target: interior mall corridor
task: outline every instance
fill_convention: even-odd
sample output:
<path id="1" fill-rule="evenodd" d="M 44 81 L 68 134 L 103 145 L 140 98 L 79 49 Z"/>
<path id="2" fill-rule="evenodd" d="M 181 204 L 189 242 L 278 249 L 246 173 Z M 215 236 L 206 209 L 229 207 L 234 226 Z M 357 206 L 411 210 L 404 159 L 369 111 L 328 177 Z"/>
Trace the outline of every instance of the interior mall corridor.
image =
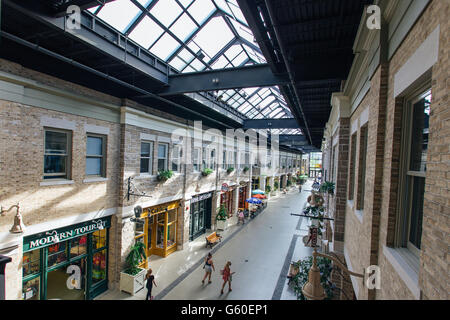
<path id="1" fill-rule="evenodd" d="M 205 240 L 203 236 L 193 241 L 188 249 L 176 253 L 164 259 L 150 257 L 149 265 L 153 270 L 158 287 L 154 287 L 152 293 L 156 300 L 164 299 L 213 300 L 219 299 L 244 300 L 296 299 L 295 295 L 287 286 L 287 276 L 290 262 L 312 254 L 311 248 L 305 248 L 302 241 L 302 237 L 307 234 L 308 219 L 291 215 L 291 213 L 300 213 L 310 192 L 312 181 L 308 181 L 304 186 L 301 195 L 295 187 L 286 194 L 281 194 L 269 200 L 267 208 L 253 219 L 247 220 L 244 225 L 234 226 L 223 232 L 222 242 L 210 249 L 205 248 Z M 232 292 L 228 292 L 228 284 L 224 289 L 224 294 L 219 294 L 223 281 L 220 272 L 227 261 L 232 261 L 231 272 L 237 272 L 233 275 L 232 286 Z M 203 259 L 208 252 L 212 252 L 215 270 L 212 274 L 211 284 L 201 284 L 204 274 Z M 108 292 L 97 299 L 144 299 L 147 290 L 144 288 L 133 296 L 118 291 Z"/>

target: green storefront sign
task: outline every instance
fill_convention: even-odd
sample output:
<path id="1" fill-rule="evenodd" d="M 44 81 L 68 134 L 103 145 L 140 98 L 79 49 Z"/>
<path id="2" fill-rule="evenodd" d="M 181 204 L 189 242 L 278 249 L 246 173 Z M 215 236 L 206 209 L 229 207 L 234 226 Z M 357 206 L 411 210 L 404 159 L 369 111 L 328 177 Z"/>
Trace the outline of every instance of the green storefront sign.
<path id="1" fill-rule="evenodd" d="M 24 237 L 23 251 L 25 252 L 38 249 L 44 247 L 63 241 L 71 239 L 77 237 L 106 228 L 110 228 L 110 216 L 105 218 L 101 218 L 65 227 L 36 234 L 30 236 Z"/>

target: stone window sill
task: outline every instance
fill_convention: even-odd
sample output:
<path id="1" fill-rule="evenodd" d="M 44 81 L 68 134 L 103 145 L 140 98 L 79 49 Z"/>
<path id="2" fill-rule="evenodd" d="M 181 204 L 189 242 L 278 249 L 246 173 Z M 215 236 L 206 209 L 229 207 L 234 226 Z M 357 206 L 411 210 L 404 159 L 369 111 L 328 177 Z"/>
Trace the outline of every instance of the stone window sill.
<path id="1" fill-rule="evenodd" d="M 152 179 L 157 177 L 157 175 L 147 174 L 143 173 L 135 177 L 135 179 Z"/>
<path id="2" fill-rule="evenodd" d="M 361 223 L 363 223 L 363 219 L 364 211 L 362 210 L 354 210 L 354 212 L 356 216 Z"/>
<path id="3" fill-rule="evenodd" d="M 419 259 L 414 255 L 406 248 L 390 248 L 384 245 L 383 246 L 383 253 L 388 261 L 412 293 L 416 299 L 420 300 L 420 291 L 418 281 L 418 275 L 420 264 Z"/>
<path id="4" fill-rule="evenodd" d="M 88 183 L 101 182 L 105 182 L 109 180 L 108 178 L 100 177 L 97 177 L 93 178 L 87 178 L 83 180 L 83 183 Z"/>
<path id="5" fill-rule="evenodd" d="M 40 182 L 40 186 L 48 186 L 65 185 L 73 184 L 75 183 L 74 180 L 52 180 L 50 181 L 44 181 Z"/>

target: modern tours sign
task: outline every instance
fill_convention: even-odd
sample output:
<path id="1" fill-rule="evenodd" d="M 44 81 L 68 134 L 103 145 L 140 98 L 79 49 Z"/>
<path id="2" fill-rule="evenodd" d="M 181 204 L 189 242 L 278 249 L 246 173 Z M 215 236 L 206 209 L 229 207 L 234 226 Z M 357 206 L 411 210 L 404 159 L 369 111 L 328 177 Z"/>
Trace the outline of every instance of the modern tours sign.
<path id="1" fill-rule="evenodd" d="M 73 225 L 72 225 L 58 229 L 51 230 L 36 234 L 24 237 L 23 250 L 24 252 L 39 249 L 56 243 L 74 238 L 97 231 L 105 229 L 110 227 L 110 217 L 105 217 L 103 218 L 96 219 Z"/>

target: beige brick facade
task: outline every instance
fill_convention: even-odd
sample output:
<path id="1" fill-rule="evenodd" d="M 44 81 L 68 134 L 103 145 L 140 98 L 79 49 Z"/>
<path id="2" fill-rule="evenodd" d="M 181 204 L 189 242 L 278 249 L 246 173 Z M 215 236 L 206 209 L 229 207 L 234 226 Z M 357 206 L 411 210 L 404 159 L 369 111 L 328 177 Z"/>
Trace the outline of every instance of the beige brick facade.
<path id="1" fill-rule="evenodd" d="M 342 141 L 343 147 L 351 144 L 351 137 L 355 132 L 357 136 L 355 169 L 348 164 L 340 168 L 341 163 L 333 164 L 331 160 L 327 161 L 324 168 L 330 172 L 333 165 L 346 172 L 346 176 L 350 177 L 351 168 L 355 170 L 354 197 L 349 201 L 349 195 L 338 197 L 336 201 L 346 203 L 344 247 L 345 256 L 353 271 L 362 273 L 368 265 L 379 265 L 381 274 L 381 286 L 379 290 L 368 290 L 359 279 L 353 278 L 354 289 L 359 299 L 448 299 L 448 257 L 449 235 L 450 181 L 448 172 L 450 172 L 450 146 L 448 90 L 449 50 L 448 39 L 449 31 L 449 2 L 436 0 L 430 2 L 420 14 L 401 43 L 391 55 L 383 62 L 383 51 L 388 52 L 392 43 L 380 41 L 381 58 L 370 79 L 370 87 L 356 105 L 350 105 L 350 134 L 348 140 Z M 398 224 L 398 204 L 400 196 L 399 187 L 403 109 L 405 104 L 406 93 L 398 93 L 402 68 L 410 67 L 407 63 L 413 59 L 418 49 L 428 44 L 434 32 L 438 32 L 438 58 L 432 67 L 430 78 L 432 95 L 425 185 L 422 240 L 417 272 L 412 272 L 402 259 L 396 240 Z M 367 120 L 368 140 L 366 159 L 365 181 L 360 180 L 361 138 L 361 128 Z M 395 21 L 392 17 L 400 14 L 401 7 L 393 0 L 390 12 L 384 12 L 387 21 L 383 28 L 391 28 Z M 335 139 L 328 128 L 326 134 L 328 138 L 323 158 L 331 159 L 331 139 Z M 408 92 L 425 82 L 425 75 L 416 81 L 409 79 L 410 84 L 404 92 Z M 361 184 L 364 184 L 364 203 L 358 203 L 360 196 Z M 336 124 L 341 118 L 330 118 L 329 127 Z M 336 221 L 333 232 L 335 241 L 339 229 Z M 338 206 L 332 202 L 330 212 L 338 211 Z M 363 64 L 356 65 L 363 69 L 368 67 Z M 356 94 L 350 100 L 357 101 Z M 349 83 L 348 88 L 353 87 L 354 83 Z M 354 69 L 354 74 L 362 71 Z M 414 68 L 420 68 L 416 62 Z M 346 179 L 349 188 L 350 179 Z"/>

